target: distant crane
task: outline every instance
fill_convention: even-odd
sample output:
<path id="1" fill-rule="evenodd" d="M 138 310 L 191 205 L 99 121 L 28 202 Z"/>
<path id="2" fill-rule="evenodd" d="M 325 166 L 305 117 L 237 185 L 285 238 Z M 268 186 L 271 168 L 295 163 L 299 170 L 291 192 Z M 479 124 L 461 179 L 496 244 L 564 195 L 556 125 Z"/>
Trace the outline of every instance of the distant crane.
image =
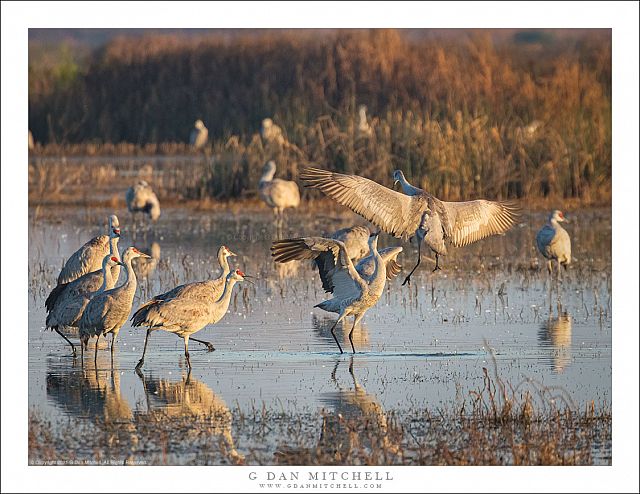
<path id="1" fill-rule="evenodd" d="M 108 254 L 114 255 L 117 251 L 117 245 L 120 235 L 120 229 L 118 217 L 115 215 L 111 215 L 108 220 L 109 226 L 107 235 L 100 235 L 93 238 L 86 243 L 69 257 L 61 271 L 58 277 L 57 283 L 60 284 L 68 283 L 79 278 L 83 275 L 91 272 L 101 270 L 104 257 Z"/>
<path id="2" fill-rule="evenodd" d="M 555 260 L 558 266 L 558 277 L 560 277 L 560 265 L 566 269 L 572 260 L 571 251 L 571 242 L 568 232 L 558 223 L 566 221 L 563 212 L 559 210 L 553 210 L 549 216 L 548 221 L 538 232 L 536 236 L 536 244 L 538 249 L 547 260 L 547 267 L 550 274 L 552 273 L 552 261 Z"/>
<path id="3" fill-rule="evenodd" d="M 381 256 L 377 249 L 378 232 L 370 235 L 369 244 L 372 258 L 371 265 L 373 270 L 362 274 L 357 270 L 349 256 L 344 243 L 340 241 L 321 237 L 310 237 L 290 239 L 274 242 L 271 248 L 274 259 L 278 262 L 286 262 L 293 260 L 313 259 L 323 252 L 331 252 L 334 258 L 335 267 L 325 272 L 326 284 L 333 294 L 333 298 L 324 301 L 314 306 L 330 312 L 338 313 L 339 317 L 331 329 L 331 333 L 341 353 L 344 353 L 335 334 L 335 327 L 349 315 L 354 315 L 354 322 L 349 335 L 353 353 L 355 353 L 352 336 L 355 327 L 367 311 L 376 304 L 383 292 L 389 266 Z M 398 248 L 397 255 L 402 248 Z"/>
<path id="4" fill-rule="evenodd" d="M 151 257 L 130 246 L 123 254 L 123 262 L 119 260 L 119 264 L 126 267 L 126 281 L 118 287 L 102 292 L 91 298 L 82 315 L 79 322 L 81 345 L 87 346 L 89 337 L 96 336 L 96 343 L 94 360 L 97 360 L 98 342 L 100 336 L 111 333 L 112 337 L 111 348 L 111 355 L 113 356 L 115 341 L 118 333 L 127 320 L 130 314 L 137 285 L 136 276 L 132 266 L 132 259 L 140 257 Z"/>
<path id="5" fill-rule="evenodd" d="M 367 107 L 364 105 L 360 105 L 358 110 L 359 112 L 358 128 L 357 129 L 358 133 L 358 137 L 365 138 L 373 136 L 373 130 L 367 120 Z"/>
<path id="6" fill-rule="evenodd" d="M 227 312 L 233 288 L 238 281 L 244 281 L 246 276 L 242 271 L 236 270 L 226 276 L 222 294 L 218 297 L 208 282 L 193 283 L 183 286 L 182 290 L 176 292 L 171 296 L 156 298 L 142 305 L 134 314 L 132 319 L 134 327 L 146 326 L 147 330 L 142 356 L 135 369 L 140 369 L 143 365 L 150 333 L 154 330 L 164 330 L 175 334 L 184 339 L 186 364 L 191 368 L 188 344 L 190 336 L 199 331 L 207 325 L 217 323 Z M 210 345 L 209 343 L 193 339 L 202 343 Z"/>
<path id="7" fill-rule="evenodd" d="M 195 121 L 194 126 L 190 133 L 189 142 L 192 147 L 196 149 L 201 149 L 207 144 L 208 140 L 208 130 L 205 126 L 202 120 L 199 119 Z"/>
<path id="8" fill-rule="evenodd" d="M 286 140 L 284 137 L 281 127 L 273 123 L 272 118 L 266 118 L 262 120 L 261 131 L 261 135 L 264 140 L 268 143 L 273 143 L 281 147 L 286 144 Z"/>
<path id="9" fill-rule="evenodd" d="M 286 208 L 297 208 L 300 202 L 300 195 L 298 185 L 293 181 L 273 178 L 276 171 L 275 161 L 271 160 L 264 165 L 263 173 L 259 183 L 259 193 L 264 202 L 273 209 L 276 219 L 282 220 L 283 213 Z"/>
<path id="10" fill-rule="evenodd" d="M 147 214 L 152 221 L 157 221 L 161 213 L 159 200 L 150 185 L 145 180 L 141 180 L 129 188 L 126 193 L 125 198 L 128 210 L 132 213 L 142 212 Z"/>
<path id="11" fill-rule="evenodd" d="M 348 207 L 386 232 L 399 238 L 407 238 L 414 234 L 419 241 L 418 262 L 402 284 L 408 283 L 412 274 L 419 265 L 421 253 L 420 248 L 423 241 L 436 253 L 436 266 L 434 270 L 440 269 L 438 262 L 439 255 L 447 255 L 446 240 L 455 246 L 463 246 L 491 235 L 503 233 L 513 226 L 519 209 L 511 203 L 480 200 L 461 202 L 445 202 L 422 190 L 413 187 L 414 194 L 408 195 L 400 193 L 360 176 L 343 174 L 314 168 L 307 168 L 299 175 L 312 188 L 317 188 L 339 203 Z"/>

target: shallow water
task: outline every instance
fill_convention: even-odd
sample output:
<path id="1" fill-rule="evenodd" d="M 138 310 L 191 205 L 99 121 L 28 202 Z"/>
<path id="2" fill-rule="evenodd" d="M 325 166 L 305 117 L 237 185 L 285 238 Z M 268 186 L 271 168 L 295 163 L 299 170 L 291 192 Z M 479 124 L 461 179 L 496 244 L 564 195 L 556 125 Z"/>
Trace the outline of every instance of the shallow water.
<path id="1" fill-rule="evenodd" d="M 519 396 L 530 390 L 542 406 L 552 401 L 582 409 L 591 402 L 608 408 L 611 404 L 611 246 L 610 210 L 589 210 L 570 215 L 572 223 L 566 227 L 572 237 L 575 261 L 558 285 L 550 279 L 533 245 L 536 230 L 544 223 L 544 213 L 525 214 L 520 225 L 506 235 L 456 250 L 443 259 L 443 271 L 431 273 L 432 263 L 426 260 L 413 277 L 411 287 L 400 285 L 415 261 L 416 249 L 407 242 L 399 260 L 405 267 L 397 279 L 391 281 L 377 307 L 370 310 L 354 333 L 355 355 L 339 353 L 329 330 L 336 317 L 312 306 L 325 298 L 316 272 L 309 263 L 274 266 L 268 252 L 272 238 L 319 234 L 363 221 L 351 213 L 308 215 L 298 212 L 289 217 L 284 231 L 278 231 L 267 212 L 220 213 L 165 209 L 157 226 L 133 225 L 131 216 L 119 210 L 122 230 L 121 251 L 132 244 L 148 252 L 155 241 L 160 260 L 147 268 L 149 274 L 140 282 L 133 309 L 150 297 L 181 283 L 217 276 L 216 250 L 223 242 L 239 255 L 231 264 L 258 278 L 256 285 L 238 285 L 227 316 L 216 325 L 205 328 L 195 337 L 213 342 L 216 352 L 209 352 L 196 342 L 190 342 L 192 366 L 188 400 L 185 396 L 185 373 L 182 339 L 160 331 L 152 333 L 141 377 L 133 370 L 141 354 L 145 331 L 126 324 L 119 334 L 112 367 L 107 346 L 99 351 L 97 370 L 91 358 L 72 360 L 68 345 L 58 335 L 44 330 L 44 302 L 66 257 L 92 236 L 102 232 L 108 211 L 53 208 L 37 219 L 31 213 L 29 228 L 29 405 L 51 418 L 109 416 L 123 419 L 155 409 L 168 411 L 190 407 L 249 410 L 262 407 L 295 412 L 337 411 L 344 402 L 343 393 L 362 391 L 384 411 L 453 409 L 469 399 L 469 392 L 483 388 L 483 366 L 513 386 Z M 347 332 L 338 327 L 337 332 L 345 351 L 349 346 Z M 400 244 L 386 235 L 380 242 L 383 246 Z M 347 371 L 352 360 L 354 376 Z"/>

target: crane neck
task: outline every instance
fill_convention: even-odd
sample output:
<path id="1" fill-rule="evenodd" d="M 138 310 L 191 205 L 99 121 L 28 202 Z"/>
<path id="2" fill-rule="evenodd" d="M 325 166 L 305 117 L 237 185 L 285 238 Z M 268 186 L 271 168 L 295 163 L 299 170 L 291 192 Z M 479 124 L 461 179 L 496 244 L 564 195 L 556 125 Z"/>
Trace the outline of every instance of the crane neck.
<path id="1" fill-rule="evenodd" d="M 220 266 L 222 270 L 221 277 L 225 278 L 225 280 L 227 276 L 230 272 L 230 267 L 228 261 L 228 256 L 227 256 L 222 253 L 221 252 L 218 256 L 218 261 Z"/>
<path id="2" fill-rule="evenodd" d="M 219 314 L 224 314 L 228 309 L 233 288 L 237 280 L 226 278 L 224 290 L 219 299 L 214 303 L 218 306 L 216 312 Z"/>
<path id="3" fill-rule="evenodd" d="M 110 268 L 110 278 L 111 276 L 110 284 L 106 289 L 110 289 L 114 287 L 118 280 L 120 275 L 121 267 L 118 263 Z M 109 248 L 109 257 L 116 257 L 117 259 L 121 259 L 118 248 L 119 237 L 110 237 Z"/>
<path id="4" fill-rule="evenodd" d="M 272 181 L 276 171 L 275 167 L 269 169 L 264 171 L 260 180 L 260 183 L 268 182 Z"/>
<path id="5" fill-rule="evenodd" d="M 122 287 L 127 291 L 131 291 L 135 292 L 137 285 L 137 281 L 135 273 L 132 266 L 132 258 L 127 256 L 124 261 L 126 268 L 126 278 L 124 284 L 120 287 Z"/>
<path id="6" fill-rule="evenodd" d="M 103 278 L 102 285 L 98 292 L 99 293 L 103 292 L 112 288 L 114 284 L 113 282 L 113 278 L 111 270 L 109 267 L 107 262 L 104 262 L 102 270 Z"/>
<path id="7" fill-rule="evenodd" d="M 403 192 L 406 195 L 412 195 L 410 196 L 416 195 L 422 192 L 421 189 L 418 188 L 410 184 L 406 179 L 403 174 L 401 174 L 399 179 Z"/>

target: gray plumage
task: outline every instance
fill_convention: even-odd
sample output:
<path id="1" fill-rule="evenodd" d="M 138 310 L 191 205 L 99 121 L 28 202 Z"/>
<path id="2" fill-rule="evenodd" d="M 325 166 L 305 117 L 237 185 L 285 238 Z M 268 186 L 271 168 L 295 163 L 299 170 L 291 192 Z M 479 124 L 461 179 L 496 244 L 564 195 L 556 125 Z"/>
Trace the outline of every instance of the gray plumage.
<path id="1" fill-rule="evenodd" d="M 308 237 L 304 238 L 288 239 L 274 242 L 271 249 L 275 262 L 285 263 L 293 260 L 314 259 L 325 291 L 332 294 L 334 287 L 332 277 L 337 267 L 334 251 L 327 243 L 327 251 L 317 250 L 324 248 L 325 240 L 337 240 L 318 237 Z M 400 271 L 402 267 L 397 261 L 397 257 L 402 251 L 403 247 L 388 247 L 379 251 L 386 271 L 386 275 L 389 280 L 395 278 Z M 345 243 L 345 249 L 352 262 L 358 261 L 354 268 L 363 279 L 370 280 L 375 273 L 375 257 L 371 254 L 365 257 L 351 255 L 354 251 L 349 249 Z M 367 229 L 363 227 L 357 227 Z"/>
<path id="2" fill-rule="evenodd" d="M 69 257 L 61 271 L 58 277 L 57 283 L 60 284 L 68 283 L 79 278 L 85 274 L 101 270 L 104 257 L 109 254 L 117 253 L 117 245 L 120 235 L 119 221 L 116 215 L 111 215 L 108 220 L 109 226 L 107 235 L 100 235 L 91 239 Z"/>
<path id="3" fill-rule="evenodd" d="M 341 352 L 343 352 L 334 331 L 336 325 L 350 315 L 354 315 L 354 322 L 349 335 L 353 353 L 355 353 L 352 337 L 353 331 L 368 309 L 375 305 L 383 292 L 387 274 L 385 262 L 380 255 L 377 249 L 377 243 L 378 233 L 370 235 L 369 244 L 370 249 L 373 259 L 373 273 L 366 275 L 358 272 L 351 259 L 344 243 L 338 240 L 316 237 L 310 237 L 277 241 L 271 247 L 273 257 L 276 262 L 287 262 L 293 260 L 315 259 L 321 252 L 330 252 L 334 259 L 335 267 L 327 274 L 328 284 L 333 294 L 332 298 L 315 306 L 330 312 L 339 313 L 339 318 L 330 330 Z"/>
<path id="4" fill-rule="evenodd" d="M 185 285 L 179 290 L 173 290 L 164 298 L 157 297 L 142 305 L 132 317 L 132 323 L 134 327 L 144 326 L 148 328 L 142 357 L 136 367 L 138 369 L 143 365 L 149 336 L 152 330 L 165 330 L 183 338 L 185 343 L 185 355 L 188 367 L 191 367 L 188 349 L 189 336 L 199 331 L 207 325 L 217 323 L 227 312 L 233 288 L 237 282 L 245 280 L 245 274 L 239 269 L 228 274 L 225 278 L 222 293 L 220 293 L 217 285 L 210 282 L 199 282 Z M 210 345 L 206 342 L 195 340 Z"/>
<path id="5" fill-rule="evenodd" d="M 46 320 L 46 327 L 55 331 L 59 334 L 71 345 L 74 357 L 76 353 L 74 345 L 60 330 L 64 328 L 77 328 L 81 317 L 90 299 L 97 294 L 110 289 L 116 284 L 119 273 L 119 262 L 116 256 L 107 255 L 104 259 L 102 269 L 88 274 L 68 284 L 58 285 L 59 291 L 55 292 L 55 296 L 47 298 L 46 305 L 48 313 Z M 115 279 L 113 269 L 116 265 L 118 269 Z"/>
<path id="6" fill-rule="evenodd" d="M 79 322 L 79 327 L 81 342 L 86 345 L 89 338 L 94 336 L 98 338 L 102 335 L 112 334 L 111 352 L 113 353 L 115 340 L 119 331 L 128 319 L 132 306 L 137 284 L 136 276 L 132 266 L 132 259 L 139 257 L 150 257 L 133 247 L 129 247 L 125 252 L 121 264 L 126 267 L 126 281 L 116 288 L 102 292 L 91 298 L 85 309 Z M 96 358 L 98 346 L 96 342 Z"/>
<path id="7" fill-rule="evenodd" d="M 146 213 L 152 221 L 156 221 L 160 216 L 161 213 L 159 201 L 156 195 L 149 184 L 145 180 L 141 180 L 128 189 L 125 197 L 128 210 L 132 213 L 141 212 Z"/>
<path id="8" fill-rule="evenodd" d="M 571 242 L 568 232 L 558 223 L 566 221 L 563 213 L 558 210 L 553 210 L 550 215 L 548 221 L 536 235 L 536 244 L 542 255 L 546 258 L 549 272 L 552 272 L 552 261 L 555 260 L 558 264 L 558 273 L 560 273 L 560 266 L 566 267 L 570 264 L 572 259 L 571 252 Z"/>
<path id="9" fill-rule="evenodd" d="M 196 149 L 201 149 L 207 144 L 208 140 L 208 130 L 205 126 L 202 120 L 199 119 L 195 121 L 194 126 L 190 133 L 189 141 L 190 145 Z"/>
<path id="10" fill-rule="evenodd" d="M 205 287 L 210 292 L 212 297 L 217 298 L 222 292 L 226 277 L 230 272 L 230 267 L 228 261 L 228 257 L 235 257 L 236 254 L 223 244 L 218 250 L 217 255 L 218 262 L 221 269 L 221 273 L 219 277 L 215 279 L 193 283 L 189 283 L 177 286 L 167 292 L 161 294 L 154 297 L 152 301 L 146 302 L 148 304 L 154 301 L 161 301 L 170 299 L 175 297 L 179 294 L 193 289 L 192 287 L 197 286 Z M 144 305 L 135 313 L 138 314 L 143 309 Z"/>
<path id="11" fill-rule="evenodd" d="M 281 179 L 274 179 L 276 168 L 275 162 L 271 160 L 266 163 L 263 169 L 263 173 L 258 186 L 260 196 L 267 205 L 272 208 L 277 217 L 282 215 L 285 209 L 298 207 L 300 200 L 300 195 L 298 186 L 295 182 Z"/>
<path id="12" fill-rule="evenodd" d="M 369 247 L 368 243 L 370 232 L 368 228 L 363 226 L 357 226 L 341 229 L 335 232 L 329 238 L 340 241 L 344 243 L 349 256 L 354 263 L 366 256 L 369 252 Z M 313 260 L 318 270 L 325 291 L 329 292 L 333 289 L 327 275 L 335 266 L 334 255 L 330 252 L 322 252 Z"/>
<path id="13" fill-rule="evenodd" d="M 423 240 L 436 254 L 436 262 L 439 255 L 447 255 L 447 242 L 458 248 L 492 235 L 504 233 L 512 227 L 518 215 L 518 208 L 512 203 L 481 200 L 458 202 L 445 202 L 422 190 L 413 187 L 410 195 L 397 192 L 363 177 L 332 172 L 314 168 L 306 168 L 299 177 L 307 182 L 308 187 L 317 188 L 339 203 L 348 207 L 388 233 L 398 238 L 407 238 L 414 235 Z M 409 280 L 410 274 L 405 281 Z"/>

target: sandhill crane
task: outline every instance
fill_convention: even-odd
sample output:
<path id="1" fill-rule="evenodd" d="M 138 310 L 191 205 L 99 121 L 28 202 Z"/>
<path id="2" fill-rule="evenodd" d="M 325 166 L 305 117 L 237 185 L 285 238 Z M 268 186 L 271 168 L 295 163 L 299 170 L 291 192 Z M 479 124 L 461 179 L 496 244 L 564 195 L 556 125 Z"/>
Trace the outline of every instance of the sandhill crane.
<path id="1" fill-rule="evenodd" d="M 224 288 L 225 280 L 231 270 L 228 262 L 228 258 L 238 256 L 223 244 L 217 251 L 217 260 L 221 269 L 221 273 L 218 278 L 200 282 L 183 284 L 173 288 L 169 291 L 156 296 L 145 305 L 155 302 L 159 302 L 173 298 L 184 292 L 192 290 L 193 285 L 201 285 L 207 288 L 212 298 L 216 299 L 221 295 Z M 206 345 L 209 350 L 213 352 L 214 348 L 211 343 L 193 338 L 192 340 Z"/>
<path id="2" fill-rule="evenodd" d="M 266 204 L 273 209 L 277 219 L 281 219 L 285 208 L 293 208 L 298 207 L 300 200 L 300 195 L 298 185 L 293 181 L 273 178 L 276 171 L 275 161 L 271 160 L 264 165 L 263 173 L 259 183 L 259 192 L 261 197 Z"/>
<path id="3" fill-rule="evenodd" d="M 65 290 L 52 304 L 46 319 L 46 327 L 56 331 L 59 334 L 71 345 L 74 358 L 76 355 L 76 350 L 72 342 L 61 332 L 61 328 L 78 327 L 80 319 L 90 299 L 94 296 L 106 290 L 113 288 L 118 280 L 113 278 L 112 273 L 112 267 L 120 265 L 117 257 L 107 255 L 104 259 L 102 268 L 98 277 L 98 272 L 91 273 L 86 275 L 88 282 L 78 283 L 82 278 L 70 283 L 76 283 L 75 288 Z M 100 279 L 102 279 L 101 285 L 95 290 L 78 290 L 78 287 L 88 287 L 93 288 Z"/>
<path id="4" fill-rule="evenodd" d="M 180 381 L 173 382 L 168 380 L 145 376 L 138 368 L 137 373 L 142 382 L 147 402 L 148 412 L 154 420 L 157 414 L 164 420 L 168 417 L 192 419 L 196 418 L 207 419 L 209 433 L 222 438 L 225 447 L 223 452 L 234 464 L 243 464 L 244 456 L 237 451 L 232 434 L 232 414 L 224 400 L 218 395 L 206 384 L 192 377 L 190 368 Z"/>
<path id="5" fill-rule="evenodd" d="M 571 316 L 565 313 L 560 315 L 556 318 L 551 317 L 542 325 L 538 334 L 538 339 L 541 346 L 550 346 L 554 349 L 552 367 L 554 371 L 561 373 L 564 369 L 571 361 L 572 325 Z"/>
<path id="6" fill-rule="evenodd" d="M 359 112 L 358 129 L 357 127 L 358 133 L 358 137 L 364 138 L 369 137 L 373 134 L 373 130 L 367 120 L 367 107 L 364 105 L 360 105 L 358 110 Z"/>
<path id="7" fill-rule="evenodd" d="M 313 258 L 315 264 L 318 270 L 324 290 L 329 293 L 333 292 L 333 284 L 332 279 L 333 273 L 336 268 L 336 260 L 332 250 L 320 251 L 314 251 L 312 244 L 318 237 L 307 237 L 309 238 L 287 239 L 274 242 L 271 248 L 274 260 L 279 263 L 288 263 L 294 260 L 307 259 Z M 359 226 L 337 230 L 329 239 L 339 241 L 344 244 L 348 256 L 355 265 L 356 271 L 363 277 L 370 278 L 375 270 L 374 255 L 370 254 L 369 243 L 371 233 L 368 228 Z M 393 279 L 401 271 L 401 266 L 397 261 L 397 256 L 403 251 L 403 247 L 388 247 L 379 251 L 387 271 L 387 279 Z M 311 246 L 306 242 L 310 239 Z"/>
<path id="8" fill-rule="evenodd" d="M 274 259 L 278 262 L 287 262 L 291 260 L 313 259 L 321 253 L 330 251 L 334 256 L 335 267 L 326 273 L 327 283 L 333 294 L 333 298 L 323 301 L 315 306 L 329 312 L 339 313 L 339 317 L 330 330 L 341 353 L 344 353 L 335 334 L 335 327 L 349 315 L 354 315 L 354 322 L 349 335 L 353 353 L 355 353 L 352 336 L 354 328 L 368 310 L 376 304 L 383 292 L 389 266 L 383 259 L 377 249 L 378 233 L 372 233 L 369 239 L 369 244 L 373 259 L 373 271 L 370 275 L 358 273 L 349 256 L 344 243 L 336 240 L 319 237 L 312 237 L 289 239 L 274 242 L 271 248 Z"/>
<path id="9" fill-rule="evenodd" d="M 403 284 L 408 283 L 412 274 L 420 263 L 421 252 L 420 247 L 423 242 L 436 253 L 436 266 L 434 270 L 440 269 L 438 262 L 439 255 L 447 255 L 446 241 L 457 247 L 467 245 L 491 235 L 504 233 L 512 227 L 518 215 L 518 207 L 511 203 L 482 200 L 462 202 L 445 202 L 422 190 L 414 195 L 407 195 L 395 191 L 363 177 L 332 172 L 314 168 L 307 168 L 299 175 L 312 188 L 317 188 L 333 199 L 365 218 L 386 232 L 399 238 L 407 238 L 412 235 L 416 235 L 418 241 L 418 260 L 416 265 L 406 278 Z"/>
<path id="10" fill-rule="evenodd" d="M 371 232 L 366 226 L 354 226 L 352 227 L 342 228 L 333 233 L 329 238 L 343 242 L 350 257 L 353 262 L 356 262 L 369 254 L 369 239 Z"/>
<path id="11" fill-rule="evenodd" d="M 189 140 L 190 145 L 196 149 L 201 149 L 207 144 L 208 140 L 208 130 L 205 126 L 202 120 L 199 119 L 194 122 L 194 127 L 191 131 L 190 135 Z"/>
<path id="12" fill-rule="evenodd" d="M 149 248 L 144 250 L 150 254 L 150 258 L 146 258 L 140 257 L 136 259 L 133 265 L 137 276 L 140 280 L 149 277 L 155 270 L 159 261 L 161 250 L 160 246 L 157 242 L 153 242 Z"/>
<path id="13" fill-rule="evenodd" d="M 266 118 L 262 120 L 261 131 L 261 135 L 264 140 L 269 144 L 273 143 L 281 147 L 285 145 L 286 140 L 283 135 L 281 127 L 273 123 L 272 118 Z"/>
<path id="14" fill-rule="evenodd" d="M 552 261 L 555 260 L 558 265 L 558 276 L 560 276 L 560 267 L 561 265 L 566 269 L 571 262 L 571 241 L 569 235 L 566 230 L 559 225 L 560 222 L 566 222 L 563 212 L 559 210 L 553 210 L 549 216 L 548 221 L 536 235 L 536 244 L 538 249 L 547 260 L 548 273 L 552 273 Z"/>
<path id="15" fill-rule="evenodd" d="M 168 297 L 162 299 L 156 298 L 144 304 L 132 315 L 133 327 L 146 326 L 147 330 L 142 356 L 135 369 L 140 369 L 143 365 L 150 333 L 154 330 L 165 330 L 183 338 L 185 346 L 185 355 L 187 366 L 191 368 L 188 346 L 190 336 L 199 331 L 207 325 L 217 323 L 227 312 L 233 288 L 238 281 L 244 281 L 246 276 L 242 271 L 236 270 L 226 275 L 223 292 L 217 297 L 209 282 L 193 283 L 183 286 L 181 290 Z M 210 345 L 210 343 L 193 339 L 198 342 Z"/>
<path id="16" fill-rule="evenodd" d="M 111 355 L 113 356 L 115 341 L 118 333 L 127 320 L 130 314 L 137 285 L 136 276 L 132 266 L 132 259 L 139 257 L 150 257 L 134 247 L 130 247 L 123 253 L 123 262 L 119 261 L 121 265 L 126 266 L 126 281 L 118 287 L 98 294 L 91 298 L 80 319 L 79 326 L 81 345 L 86 345 L 90 337 L 96 336 L 97 340 L 103 335 L 112 334 Z M 97 359 L 98 347 L 97 341 L 94 360 Z"/>
<path id="17" fill-rule="evenodd" d="M 128 210 L 132 213 L 142 212 L 148 214 L 151 220 L 156 221 L 161 215 L 159 200 L 149 184 L 145 180 L 141 180 L 127 190 L 125 197 Z"/>
<path id="18" fill-rule="evenodd" d="M 95 271 L 101 270 L 104 257 L 108 254 L 114 255 L 117 251 L 117 245 L 120 235 L 119 221 L 116 215 L 111 215 L 108 220 L 109 224 L 108 235 L 100 235 L 93 238 L 86 243 L 68 258 L 58 277 L 57 283 L 60 284 L 68 283 L 79 278 L 83 275 Z"/>

